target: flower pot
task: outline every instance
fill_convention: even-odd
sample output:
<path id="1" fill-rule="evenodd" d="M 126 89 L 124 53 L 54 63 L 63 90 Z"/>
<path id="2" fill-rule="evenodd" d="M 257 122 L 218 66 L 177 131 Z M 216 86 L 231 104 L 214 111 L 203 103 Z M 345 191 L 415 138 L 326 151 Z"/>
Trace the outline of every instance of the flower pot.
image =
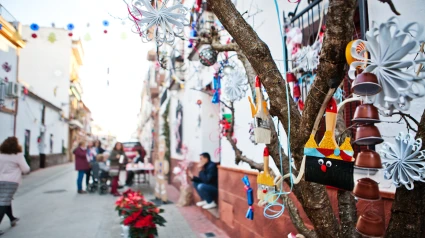
<path id="1" fill-rule="evenodd" d="M 357 128 L 356 133 L 355 139 L 354 143 L 358 145 L 374 145 L 382 143 L 384 141 L 382 138 L 378 128 L 375 125 L 371 124 L 365 124 L 367 125 L 362 125 Z"/>
<path id="2" fill-rule="evenodd" d="M 365 72 L 367 73 L 362 73 L 357 75 L 356 79 L 353 81 L 352 86 L 352 92 L 358 95 L 362 96 L 375 95 L 381 92 L 382 88 L 378 81 L 378 80 L 375 74 Z"/>
<path id="3" fill-rule="evenodd" d="M 377 182 L 369 178 L 361 178 L 363 179 L 359 179 L 357 184 L 356 185 L 353 190 L 353 195 L 358 198 L 360 199 L 369 200 L 379 200 L 380 196 L 379 187 Z"/>
<path id="4" fill-rule="evenodd" d="M 352 121 L 358 123 L 379 123 L 380 121 L 378 109 L 373 105 L 371 104 L 361 104 L 363 105 L 359 105 L 356 109 Z"/>
<path id="5" fill-rule="evenodd" d="M 383 167 L 382 166 L 380 155 L 376 152 L 375 151 L 366 149 L 367 150 L 364 150 L 359 153 L 358 154 L 355 161 L 355 166 L 361 168 L 379 169 Z"/>
<path id="6" fill-rule="evenodd" d="M 121 234 L 123 238 L 129 238 L 130 236 L 130 227 L 125 225 L 121 225 L 122 230 L 122 234 Z"/>
<path id="7" fill-rule="evenodd" d="M 361 215 L 358 219 L 356 226 L 356 230 L 361 234 L 365 236 L 372 237 L 381 237 L 383 236 L 385 231 L 383 230 L 385 229 L 384 224 L 384 220 L 378 215 L 370 211 L 367 211 L 367 212 Z"/>

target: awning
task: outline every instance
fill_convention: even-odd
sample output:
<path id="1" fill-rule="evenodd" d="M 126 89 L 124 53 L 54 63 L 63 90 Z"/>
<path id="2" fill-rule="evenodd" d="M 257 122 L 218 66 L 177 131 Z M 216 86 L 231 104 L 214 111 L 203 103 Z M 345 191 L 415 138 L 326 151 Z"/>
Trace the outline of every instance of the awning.
<path id="1" fill-rule="evenodd" d="M 70 127 L 74 128 L 78 128 L 77 127 L 81 129 L 84 127 L 82 123 L 77 120 L 73 119 L 74 120 L 70 120 L 69 123 Z"/>

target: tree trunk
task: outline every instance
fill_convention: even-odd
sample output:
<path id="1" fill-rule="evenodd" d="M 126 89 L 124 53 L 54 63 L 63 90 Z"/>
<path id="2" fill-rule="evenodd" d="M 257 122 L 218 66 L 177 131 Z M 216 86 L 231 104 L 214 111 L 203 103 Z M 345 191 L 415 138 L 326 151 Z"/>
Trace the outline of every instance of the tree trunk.
<path id="1" fill-rule="evenodd" d="M 401 237 L 418 238 L 425 237 L 425 183 L 415 181 L 413 190 L 408 190 L 403 186 L 397 188 L 391 212 L 391 217 L 389 225 L 387 229 L 385 237 L 390 238 L 403 238 Z M 425 141 L 425 110 L 420 121 L 418 128 L 417 138 L 421 138 L 424 143 Z M 422 149 L 425 149 L 425 144 L 423 144 Z"/>
<path id="2" fill-rule="evenodd" d="M 286 97 L 286 90 L 284 81 L 271 55 L 267 45 L 262 41 L 251 27 L 243 18 L 230 0 L 214 0 L 209 2 L 209 6 L 229 33 L 230 33 L 257 73 L 266 89 L 270 99 L 270 114 L 278 117 L 287 131 L 288 120 L 287 111 L 291 111 L 291 149 L 298 166 L 303 156 L 303 148 L 310 134 L 321 104 L 327 104 L 324 100 L 330 88 L 328 81 L 332 81 L 338 86 L 345 74 L 345 48 L 348 42 L 352 39 L 353 25 L 351 20 L 356 6 L 356 0 L 331 0 L 328 13 L 325 40 L 323 45 L 317 77 L 306 101 L 306 106 L 302 118 L 292 99 L 287 106 Z M 340 226 L 333 212 L 325 187 L 318 184 L 302 181 L 295 187 L 294 192 L 314 226 L 318 237 L 341 237 Z M 268 145 L 274 148 L 278 153 L 279 147 Z M 279 161 L 277 157 L 273 160 Z"/>

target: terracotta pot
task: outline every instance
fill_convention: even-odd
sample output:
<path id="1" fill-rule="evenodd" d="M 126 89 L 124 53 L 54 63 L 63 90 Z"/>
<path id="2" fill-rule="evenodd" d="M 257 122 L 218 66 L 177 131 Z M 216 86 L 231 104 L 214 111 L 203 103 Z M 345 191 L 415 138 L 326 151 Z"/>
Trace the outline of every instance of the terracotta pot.
<path id="1" fill-rule="evenodd" d="M 368 124 L 364 125 L 360 125 L 357 129 L 354 143 L 358 145 L 374 145 L 382 143 L 384 141 L 382 138 L 378 128 L 375 125 L 371 124 Z"/>
<path id="2" fill-rule="evenodd" d="M 356 230 L 361 234 L 365 236 L 374 237 L 381 237 L 385 234 L 384 228 L 385 230 L 384 222 L 383 218 L 378 215 L 377 214 L 370 211 L 367 211 L 359 217 L 356 226 Z"/>
<path id="3" fill-rule="evenodd" d="M 380 194 L 379 187 L 377 182 L 369 178 L 363 178 L 356 181 L 358 181 L 353 190 L 353 195 L 358 198 L 360 199 L 369 200 L 379 200 L 380 198 Z"/>
<path id="4" fill-rule="evenodd" d="M 356 109 L 352 121 L 358 123 L 379 123 L 380 121 L 378 109 L 373 105 L 371 104 L 360 104 Z"/>
<path id="5" fill-rule="evenodd" d="M 362 73 L 357 75 L 356 79 L 353 81 L 352 86 L 352 92 L 358 95 L 363 96 L 369 96 L 378 94 L 382 89 L 381 85 L 379 83 L 377 78 L 375 74 L 365 72 L 367 73 Z"/>
<path id="6" fill-rule="evenodd" d="M 363 150 L 359 153 L 358 154 L 355 161 L 355 166 L 358 167 L 363 168 L 378 169 L 382 168 L 382 164 L 381 162 L 380 155 L 376 152 L 375 151 L 366 149 L 367 150 Z"/>

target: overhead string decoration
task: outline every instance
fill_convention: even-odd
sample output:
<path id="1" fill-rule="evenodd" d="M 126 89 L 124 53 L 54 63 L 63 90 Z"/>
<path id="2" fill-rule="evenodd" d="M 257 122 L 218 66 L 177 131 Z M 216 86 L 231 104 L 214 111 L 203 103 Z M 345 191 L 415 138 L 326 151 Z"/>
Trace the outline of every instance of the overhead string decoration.
<path id="1" fill-rule="evenodd" d="M 384 164 L 384 178 L 388 180 L 392 180 L 393 184 L 397 187 L 405 186 L 409 190 L 413 190 L 415 181 L 425 182 L 425 150 L 421 150 L 422 146 L 422 139 L 417 139 L 415 140 L 413 135 L 409 134 L 404 135 L 403 133 L 400 133 L 395 139 L 395 144 L 385 142 L 380 152 L 383 166 Z"/>
<path id="2" fill-rule="evenodd" d="M 36 33 L 39 29 L 39 25 L 35 23 L 33 23 L 30 25 L 30 29 L 35 32 L 31 34 L 31 37 L 35 39 L 36 38 L 38 37 Z"/>
<path id="3" fill-rule="evenodd" d="M 221 82 L 220 75 L 218 74 L 216 74 L 213 79 L 213 87 L 214 93 L 212 99 L 212 103 L 217 104 L 220 102 L 220 96 Z"/>
<path id="4" fill-rule="evenodd" d="M 188 12 L 188 8 L 184 7 L 179 1 L 173 1 L 173 5 L 169 7 L 167 5 L 168 1 L 164 1 L 160 3 L 156 0 L 155 0 L 153 6 L 149 0 L 126 0 L 130 20 L 135 23 L 133 31 L 139 34 L 142 39 L 147 42 L 154 40 L 159 47 L 165 43 L 172 45 L 174 42 L 176 37 L 184 39 L 184 27 L 189 25 L 189 21 L 186 16 Z"/>
<path id="5" fill-rule="evenodd" d="M 246 192 L 248 206 L 249 206 L 247 211 L 246 216 L 247 219 L 252 220 L 254 219 L 253 203 L 254 201 L 253 190 L 251 187 L 248 176 L 245 175 L 242 179 L 243 183 L 245 184 L 244 189 Z"/>
<path id="6" fill-rule="evenodd" d="M 256 105 L 252 102 L 251 97 L 248 97 L 250 103 L 252 115 L 254 119 L 254 131 L 255 139 L 256 143 L 261 143 L 270 144 L 271 136 L 270 124 L 268 117 L 269 116 L 267 106 L 267 102 L 264 101 L 261 90 L 261 84 L 260 80 L 258 76 L 256 76 L 255 93 L 256 91 Z"/>
<path id="7" fill-rule="evenodd" d="M 108 32 L 106 28 L 109 26 L 109 21 L 106 20 L 105 19 L 102 23 L 105 28 L 104 33 L 105 34 L 109 33 Z"/>
<path id="8" fill-rule="evenodd" d="M 425 69 L 421 67 L 418 71 L 416 66 L 425 63 L 425 59 L 420 57 L 412 59 L 419 52 L 420 44 L 425 41 L 424 26 L 417 22 L 413 22 L 401 25 L 397 17 L 392 17 L 387 22 L 377 25 L 374 21 L 371 28 L 366 34 L 366 41 L 358 40 L 352 43 L 351 50 L 351 57 L 359 61 L 355 61 L 350 64 L 349 77 L 355 79 L 358 69 L 363 67 L 363 72 L 372 73 L 376 75 L 383 90 L 377 95 L 374 104 L 382 109 L 389 111 L 391 113 L 394 109 L 402 111 L 409 110 L 411 100 L 425 96 Z M 358 53 L 358 49 L 363 47 L 364 43 L 364 49 Z"/>
<path id="9" fill-rule="evenodd" d="M 68 34 L 69 37 L 72 37 L 73 36 L 73 32 L 72 32 L 74 29 L 75 28 L 74 24 L 70 23 L 67 25 L 67 30 L 70 31 Z"/>

